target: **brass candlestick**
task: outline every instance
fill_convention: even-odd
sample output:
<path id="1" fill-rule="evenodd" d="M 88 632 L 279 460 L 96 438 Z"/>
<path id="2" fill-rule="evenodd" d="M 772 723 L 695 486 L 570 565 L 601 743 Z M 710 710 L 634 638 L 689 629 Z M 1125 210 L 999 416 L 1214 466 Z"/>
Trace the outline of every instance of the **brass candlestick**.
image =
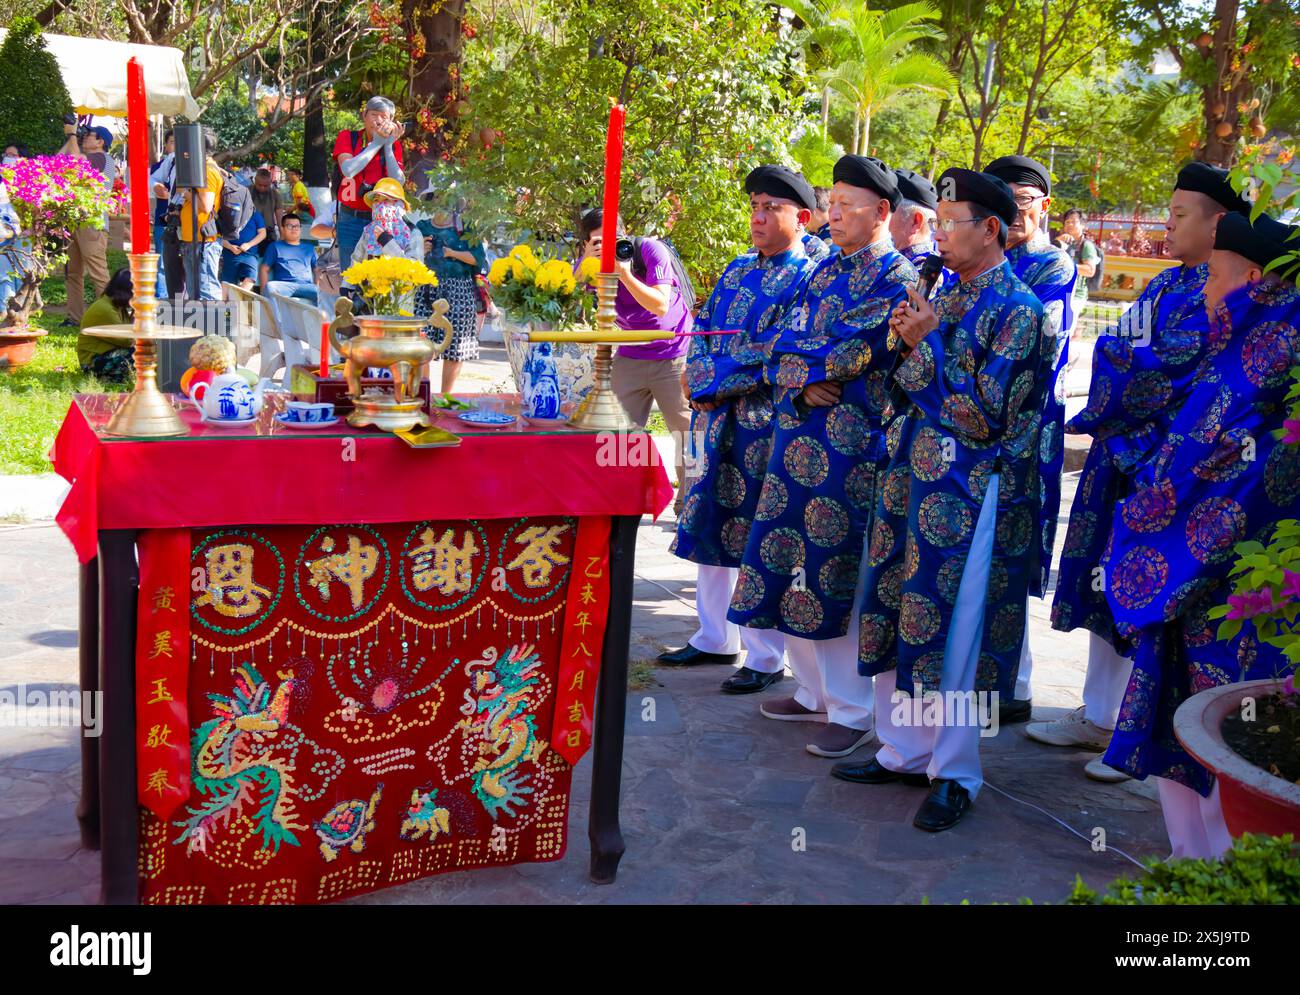
<path id="1" fill-rule="evenodd" d="M 106 435 L 137 438 L 162 438 L 187 434 L 188 430 L 169 400 L 158 388 L 155 341 L 166 339 L 183 339 L 200 337 L 200 330 L 176 326 L 160 326 L 157 322 L 158 303 L 155 294 L 159 256 L 155 253 L 132 254 L 128 255 L 132 275 L 134 320 L 132 324 L 100 326 L 83 331 L 88 336 L 106 338 L 134 337 L 135 388 L 110 419 L 103 431 Z"/>
<path id="2" fill-rule="evenodd" d="M 627 431 L 635 427 L 612 388 L 612 345 L 609 340 L 601 341 L 602 336 L 612 336 L 617 332 L 615 304 L 619 276 L 615 273 L 599 273 L 596 278 L 596 285 L 598 305 L 596 316 L 596 351 L 593 362 L 594 385 L 568 423 L 572 427 L 593 431 Z"/>

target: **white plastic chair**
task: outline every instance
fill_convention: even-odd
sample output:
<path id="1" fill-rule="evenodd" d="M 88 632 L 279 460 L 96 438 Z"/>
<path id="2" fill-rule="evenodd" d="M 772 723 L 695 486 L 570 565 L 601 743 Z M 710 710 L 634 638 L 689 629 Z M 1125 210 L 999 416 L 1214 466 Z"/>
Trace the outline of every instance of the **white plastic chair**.
<path id="1" fill-rule="evenodd" d="M 263 377 L 270 377 L 286 364 L 286 354 L 283 342 L 284 338 L 275 310 L 270 301 L 261 295 L 233 284 L 223 282 L 223 295 L 227 301 L 238 301 L 241 305 L 241 321 L 246 321 L 257 328 L 261 347 L 256 372 Z M 252 368 L 251 357 L 248 366 Z"/>
<path id="2" fill-rule="evenodd" d="M 302 365 L 314 367 L 320 363 L 320 341 L 321 325 L 326 316 L 316 305 L 304 300 L 271 293 L 271 298 L 281 317 L 286 367 L 284 382 L 286 387 L 290 386 L 292 367 Z"/>

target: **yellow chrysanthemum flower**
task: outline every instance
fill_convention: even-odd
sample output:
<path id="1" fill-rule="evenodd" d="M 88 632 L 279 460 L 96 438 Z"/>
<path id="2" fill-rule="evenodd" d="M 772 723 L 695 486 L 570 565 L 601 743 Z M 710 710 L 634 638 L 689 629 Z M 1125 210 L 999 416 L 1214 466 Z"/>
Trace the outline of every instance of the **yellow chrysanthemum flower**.
<path id="1" fill-rule="evenodd" d="M 578 268 L 578 278 L 584 282 L 589 284 L 593 282 L 600 271 L 600 259 L 597 257 L 589 257 L 582 260 Z"/>
<path id="2" fill-rule="evenodd" d="M 510 253 L 510 258 L 518 260 L 530 270 L 534 270 L 538 268 L 539 264 L 539 260 L 531 246 L 525 243 L 514 246 Z"/>
<path id="3" fill-rule="evenodd" d="M 507 257 L 495 259 L 489 270 L 488 279 L 489 283 L 495 287 L 501 287 L 511 272 L 511 260 Z"/>

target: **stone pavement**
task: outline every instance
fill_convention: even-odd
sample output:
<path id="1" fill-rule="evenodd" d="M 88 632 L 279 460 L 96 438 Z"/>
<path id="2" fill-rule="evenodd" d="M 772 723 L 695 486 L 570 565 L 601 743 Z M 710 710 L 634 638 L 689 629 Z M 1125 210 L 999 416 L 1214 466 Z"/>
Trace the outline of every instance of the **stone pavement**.
<path id="1" fill-rule="evenodd" d="M 1099 826 L 1108 844 L 1137 857 L 1168 852 L 1157 805 L 1144 784 L 1101 785 L 1083 778 L 1088 753 L 1037 746 L 1014 725 L 983 745 L 989 786 L 957 829 L 932 836 L 909 825 L 923 792 L 903 786 L 864 787 L 828 778 L 829 763 L 803 751 L 810 725 L 768 721 L 757 714 L 759 696 L 728 697 L 716 692 L 726 668 L 714 666 L 683 670 L 657 668 L 654 687 L 629 694 L 622 812 L 627 852 L 616 884 L 596 887 L 587 878 L 586 810 L 591 759 L 585 758 L 575 776 L 568 853 L 556 863 L 443 875 L 354 899 L 355 903 L 478 903 L 931 902 L 1058 901 L 1066 895 L 1077 872 L 1094 887 L 1135 868 L 1114 851 L 1094 852 L 1089 843 Z M 69 728 L 0 728 L 0 902 L 85 903 L 98 899 L 98 855 L 81 849 L 74 813 L 79 784 L 77 732 Z M 76 569 L 71 547 L 52 524 L 0 528 L 0 689 L 76 689 Z M 667 553 L 673 522 L 643 520 L 639 538 L 631 658 L 644 661 L 685 641 L 693 630 L 693 568 Z M 1078 704 L 1087 649 L 1083 635 L 1050 632 L 1044 604 L 1034 601 L 1030 634 L 1038 656 L 1034 693 L 1037 717 L 1053 717 Z M 1042 813 L 998 794 L 993 786 L 1041 807 L 1088 837 L 1080 840 Z M 790 693 L 789 678 L 768 693 Z M 1066 475 L 1066 498 L 1072 493 L 1076 475 Z"/>

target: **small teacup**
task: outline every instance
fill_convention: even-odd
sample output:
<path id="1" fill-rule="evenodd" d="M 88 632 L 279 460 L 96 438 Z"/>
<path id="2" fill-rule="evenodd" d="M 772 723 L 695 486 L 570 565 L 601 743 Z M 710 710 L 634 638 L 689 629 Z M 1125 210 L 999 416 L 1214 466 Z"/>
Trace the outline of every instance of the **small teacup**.
<path id="1" fill-rule="evenodd" d="M 327 402 L 318 403 L 302 401 L 290 401 L 286 403 L 285 412 L 286 420 L 298 423 L 318 423 L 328 421 L 334 417 L 334 405 Z"/>

